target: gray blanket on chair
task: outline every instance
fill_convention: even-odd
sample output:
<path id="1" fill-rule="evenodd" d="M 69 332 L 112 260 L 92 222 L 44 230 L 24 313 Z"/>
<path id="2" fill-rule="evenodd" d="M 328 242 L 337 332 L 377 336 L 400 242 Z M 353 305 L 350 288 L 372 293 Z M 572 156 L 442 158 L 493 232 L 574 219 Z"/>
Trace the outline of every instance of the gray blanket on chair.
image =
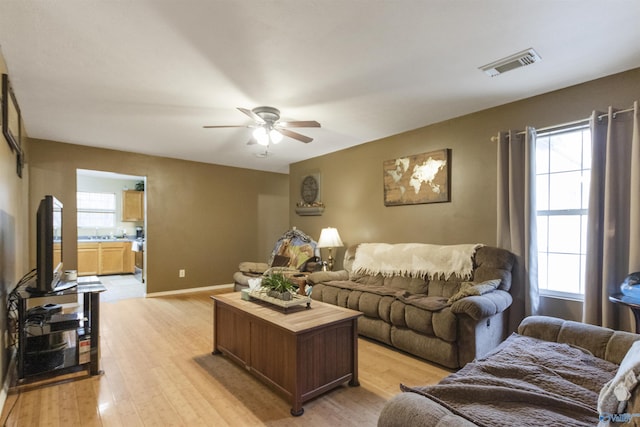
<path id="1" fill-rule="evenodd" d="M 414 387 L 400 386 L 403 391 L 418 393 L 446 407 L 453 412 L 480 426 L 503 426 L 507 425 L 530 426 L 595 426 L 598 422 L 597 401 L 599 392 L 605 383 L 614 377 L 618 366 L 592 355 L 584 350 L 567 345 L 513 334 L 490 354 L 466 365 L 463 369 L 449 376 L 435 386 Z"/>

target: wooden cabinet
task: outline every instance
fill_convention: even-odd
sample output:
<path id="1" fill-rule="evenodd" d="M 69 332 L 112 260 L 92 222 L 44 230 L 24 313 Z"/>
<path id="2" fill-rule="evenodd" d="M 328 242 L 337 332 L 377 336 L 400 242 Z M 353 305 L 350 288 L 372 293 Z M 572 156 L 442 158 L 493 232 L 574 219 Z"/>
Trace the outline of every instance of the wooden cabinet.
<path id="1" fill-rule="evenodd" d="M 99 270 L 99 274 L 116 274 L 124 272 L 124 242 L 100 242 Z"/>
<path id="2" fill-rule="evenodd" d="M 126 241 L 124 245 L 123 260 L 123 271 L 127 273 L 134 273 L 135 269 L 135 254 L 132 250 L 131 244 Z"/>
<path id="3" fill-rule="evenodd" d="M 144 191 L 124 190 L 122 197 L 122 221 L 144 221 Z"/>
<path id="4" fill-rule="evenodd" d="M 79 276 L 95 275 L 99 274 L 99 251 L 100 243 L 78 243 L 78 253 L 77 257 L 78 271 Z"/>
<path id="5" fill-rule="evenodd" d="M 78 243 L 78 276 L 134 273 L 134 254 L 131 250 L 131 242 L 127 241 L 121 241 L 117 242 L 82 242 Z"/>

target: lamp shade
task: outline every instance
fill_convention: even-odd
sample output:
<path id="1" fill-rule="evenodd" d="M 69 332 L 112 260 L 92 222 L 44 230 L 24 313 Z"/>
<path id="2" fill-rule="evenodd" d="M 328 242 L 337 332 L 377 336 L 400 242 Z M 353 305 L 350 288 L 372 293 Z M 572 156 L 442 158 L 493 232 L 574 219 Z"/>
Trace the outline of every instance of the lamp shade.
<path id="1" fill-rule="evenodd" d="M 329 248 L 342 247 L 343 243 L 336 228 L 328 227 L 323 229 L 322 230 L 318 241 L 317 248 Z"/>

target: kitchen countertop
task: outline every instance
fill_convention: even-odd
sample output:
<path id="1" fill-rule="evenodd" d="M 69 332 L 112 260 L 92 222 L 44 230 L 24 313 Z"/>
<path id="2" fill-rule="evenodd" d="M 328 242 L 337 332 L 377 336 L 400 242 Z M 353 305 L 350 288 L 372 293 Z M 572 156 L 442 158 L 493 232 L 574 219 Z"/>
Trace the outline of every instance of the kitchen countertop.
<path id="1" fill-rule="evenodd" d="M 104 237 L 102 236 L 98 237 L 78 236 L 78 242 L 87 243 L 111 242 L 133 242 L 137 240 L 135 237 L 117 238 Z"/>

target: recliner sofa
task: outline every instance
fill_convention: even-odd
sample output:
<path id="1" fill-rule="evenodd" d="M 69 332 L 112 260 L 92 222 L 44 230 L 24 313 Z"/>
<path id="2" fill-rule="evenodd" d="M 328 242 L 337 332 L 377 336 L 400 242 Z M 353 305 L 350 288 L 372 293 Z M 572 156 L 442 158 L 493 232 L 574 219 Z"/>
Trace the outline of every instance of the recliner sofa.
<path id="1" fill-rule="evenodd" d="M 249 280 L 261 277 L 266 273 L 273 271 L 285 274 L 292 274 L 298 272 L 309 272 L 314 271 L 320 268 L 316 254 L 318 251 L 316 241 L 304 232 L 295 227 L 285 232 L 277 241 L 267 263 L 263 262 L 250 262 L 246 261 L 239 264 L 238 271 L 233 275 L 234 283 L 234 291 L 240 291 L 249 287 Z"/>
<path id="2" fill-rule="evenodd" d="M 362 245 L 377 245 L 365 244 L 348 247 L 344 257 L 344 270 L 313 272 L 307 280 L 313 286 L 312 299 L 361 311 L 364 315 L 357 320 L 359 334 L 452 369 L 458 368 L 493 349 L 507 336 L 507 310 L 513 301 L 509 291 L 512 285 L 512 270 L 516 257 L 507 250 L 474 244 L 469 253 L 469 271 L 461 277 L 455 274 L 446 275 L 422 270 L 411 272 L 412 266 L 401 266 L 401 271 L 395 271 L 385 255 L 400 251 L 410 261 L 426 248 L 437 258 L 447 253 L 456 253 L 457 245 L 447 246 L 415 244 L 368 246 L 369 255 L 379 247 L 388 251 L 379 259 L 380 271 L 376 270 L 377 261 L 369 259 L 370 266 L 367 271 L 357 267 L 362 264 L 358 259 L 367 257 Z M 428 266 L 439 260 L 420 259 L 421 263 Z"/>

